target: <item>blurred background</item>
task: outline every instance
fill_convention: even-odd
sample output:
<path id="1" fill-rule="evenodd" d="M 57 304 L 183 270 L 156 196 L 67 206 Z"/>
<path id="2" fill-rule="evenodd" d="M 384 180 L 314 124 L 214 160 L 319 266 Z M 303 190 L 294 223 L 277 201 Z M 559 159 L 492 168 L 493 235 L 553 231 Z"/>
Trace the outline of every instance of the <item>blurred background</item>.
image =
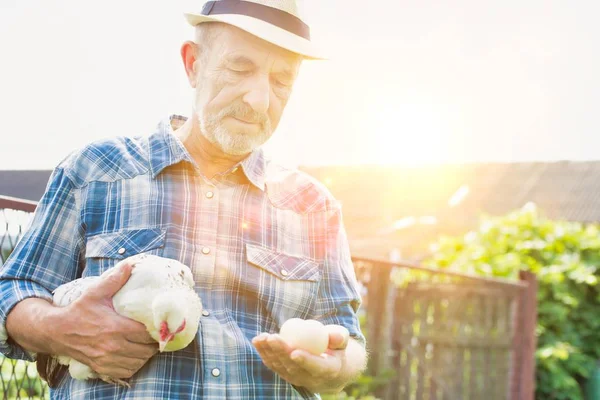
<path id="1" fill-rule="evenodd" d="M 498 398 L 600 399 L 596 378 L 600 349 L 600 326 L 595 309 L 600 294 L 596 287 L 600 245 L 597 224 L 600 220 L 600 41 L 600 2 L 590 1 L 527 0 L 434 2 L 329 0 L 300 2 L 315 38 L 331 56 L 328 61 L 305 62 L 279 128 L 265 149 L 273 160 L 313 175 L 342 202 L 345 222 L 360 281 L 365 287 L 365 322 L 371 308 L 389 317 L 390 330 L 397 325 L 406 339 L 394 341 L 394 333 L 366 330 L 389 344 L 358 385 L 347 391 L 349 397 L 479 399 L 497 392 Z M 169 113 L 190 114 L 192 97 L 178 52 L 182 43 L 194 34 L 183 18 L 183 11 L 200 10 L 204 1 L 180 0 L 159 3 L 107 0 L 100 4 L 84 1 L 1 0 L 0 15 L 0 195 L 22 200 L 2 203 L 0 246 L 5 257 L 25 228 L 30 209 L 41 196 L 52 168 L 66 155 L 94 140 L 117 135 L 147 135 Z M 455 336 L 445 357 L 471 366 L 452 375 L 435 358 L 440 335 Z M 430 285 L 452 287 L 447 293 L 471 293 L 459 299 L 429 293 Z M 367 296 L 369 285 L 378 285 L 388 283 L 390 298 Z M 4 385 L 16 376 L 13 364 L 1 364 Z M 503 364 L 503 372 L 474 375 L 476 368 Z M 520 356 L 534 360 L 530 373 L 514 367 Z M 413 306 L 411 319 L 394 305 L 398 298 Z M 459 312 L 437 324 L 434 312 L 448 313 L 448 304 Z M 504 306 L 481 306 L 499 296 Z M 467 282 L 478 289 L 472 293 L 457 285 Z M 439 278 L 441 271 L 463 274 Z M 530 384 L 514 377 L 530 374 Z M 20 394 L 12 389 L 2 389 L 6 396 Z M 495 340 L 503 335 L 511 339 L 506 343 Z M 435 335 L 423 336 L 427 325 Z M 503 357 L 485 359 L 496 351 Z M 408 280 L 417 286 L 406 290 Z M 499 389 L 489 390 L 493 381 Z"/>

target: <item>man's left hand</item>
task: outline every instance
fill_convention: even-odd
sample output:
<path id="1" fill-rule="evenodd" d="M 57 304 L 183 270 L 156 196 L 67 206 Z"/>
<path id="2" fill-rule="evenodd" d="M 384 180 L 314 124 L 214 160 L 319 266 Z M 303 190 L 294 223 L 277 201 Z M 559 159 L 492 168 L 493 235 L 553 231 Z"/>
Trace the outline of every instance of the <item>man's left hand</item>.
<path id="1" fill-rule="evenodd" d="M 294 349 L 287 345 L 280 335 L 264 333 L 254 338 L 253 343 L 264 363 L 268 368 L 280 375 L 283 379 L 296 386 L 304 387 L 315 393 L 340 389 L 331 384 L 340 380 L 346 359 L 345 350 L 349 339 L 347 330 L 334 326 L 328 326 L 329 336 L 329 346 L 325 353 L 319 355 L 315 355 L 300 349 Z"/>

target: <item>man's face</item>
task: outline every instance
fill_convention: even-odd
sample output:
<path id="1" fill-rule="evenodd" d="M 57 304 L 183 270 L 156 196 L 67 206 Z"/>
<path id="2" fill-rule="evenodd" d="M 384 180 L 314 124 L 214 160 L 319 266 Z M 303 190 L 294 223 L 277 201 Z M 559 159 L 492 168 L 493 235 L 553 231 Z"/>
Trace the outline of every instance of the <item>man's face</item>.
<path id="1" fill-rule="evenodd" d="M 270 138 L 277 126 L 289 97 L 300 66 L 300 57 L 233 27 L 223 26 L 213 41 L 205 57 L 199 57 L 196 62 L 197 76 L 195 103 L 195 113 L 199 123 L 201 132 L 209 141 L 228 155 L 246 155 L 263 144 Z"/>

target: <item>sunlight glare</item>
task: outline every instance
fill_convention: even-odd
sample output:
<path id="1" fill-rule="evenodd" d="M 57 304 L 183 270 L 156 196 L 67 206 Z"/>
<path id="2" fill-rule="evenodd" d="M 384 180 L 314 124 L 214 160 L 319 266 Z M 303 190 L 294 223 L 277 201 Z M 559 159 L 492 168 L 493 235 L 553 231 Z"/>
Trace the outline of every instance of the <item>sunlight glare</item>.
<path id="1" fill-rule="evenodd" d="M 444 113 L 433 105 L 415 101 L 384 106 L 372 112 L 375 152 L 378 156 L 377 163 L 382 164 L 408 164 L 415 165 L 440 162 L 444 158 L 446 145 L 449 139 L 449 128 Z"/>

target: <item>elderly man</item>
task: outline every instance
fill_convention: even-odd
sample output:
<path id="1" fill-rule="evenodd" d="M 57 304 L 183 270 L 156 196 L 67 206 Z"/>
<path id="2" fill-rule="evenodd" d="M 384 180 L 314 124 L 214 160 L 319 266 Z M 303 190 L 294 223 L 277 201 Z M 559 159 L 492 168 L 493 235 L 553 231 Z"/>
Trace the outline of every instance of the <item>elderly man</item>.
<path id="1" fill-rule="evenodd" d="M 122 137 L 96 142 L 70 155 L 55 168 L 31 226 L 0 273 L 0 350 L 10 358 L 34 359 L 36 353 L 68 355 L 90 366 L 100 374 L 130 379 L 131 389 L 98 380 L 77 381 L 63 371 L 53 383 L 52 397 L 63 399 L 181 399 L 248 399 L 319 398 L 318 393 L 339 391 L 362 371 L 366 362 L 365 343 L 356 314 L 360 301 L 338 203 L 322 186 L 304 174 L 266 162 L 260 147 L 276 128 L 288 100 L 302 60 L 321 58 L 310 40 L 308 27 L 299 17 L 293 0 L 209 1 L 199 13 L 186 14 L 188 22 L 196 27 L 196 41 L 184 43 L 181 49 L 182 63 L 195 94 L 190 119 L 171 115 L 148 137 Z M 60 309 L 50 304 L 52 289 L 79 277 L 99 275 L 130 255 L 148 253 L 179 260 L 191 268 L 205 308 L 196 339 L 185 349 L 171 353 L 157 353 L 157 346 L 141 324 L 115 314 L 109 299 L 128 279 L 132 267 L 125 264 L 69 306 Z M 283 323 L 290 318 L 314 319 L 347 328 L 349 334 L 330 332 L 328 350 L 319 356 L 290 347 L 276 334 Z"/>

